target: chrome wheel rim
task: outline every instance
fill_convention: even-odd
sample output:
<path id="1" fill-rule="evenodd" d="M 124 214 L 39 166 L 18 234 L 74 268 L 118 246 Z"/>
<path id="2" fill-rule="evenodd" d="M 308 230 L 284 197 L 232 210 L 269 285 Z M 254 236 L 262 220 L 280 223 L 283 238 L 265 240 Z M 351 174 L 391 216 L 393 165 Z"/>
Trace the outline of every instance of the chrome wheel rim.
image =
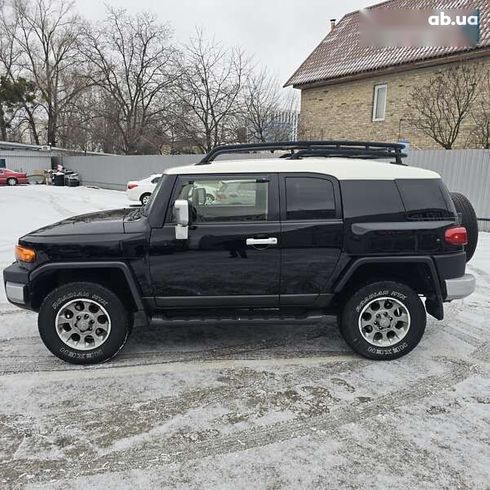
<path id="1" fill-rule="evenodd" d="M 55 324 L 58 336 L 64 344 L 74 349 L 85 351 L 96 349 L 105 343 L 109 336 L 111 329 L 111 321 L 106 309 L 99 303 L 93 300 L 82 298 L 78 298 L 65 303 L 56 315 Z"/>
<path id="2" fill-rule="evenodd" d="M 142 198 L 142 204 L 145 205 L 147 204 L 150 198 L 150 196 L 146 196 Z"/>
<path id="3" fill-rule="evenodd" d="M 403 303 L 396 299 L 391 297 L 381 297 L 368 302 L 363 308 L 359 317 L 359 329 L 362 336 L 367 342 L 376 347 L 382 347 L 393 346 L 402 340 L 407 334 L 410 328 L 411 322 L 410 314 L 407 308 Z"/>

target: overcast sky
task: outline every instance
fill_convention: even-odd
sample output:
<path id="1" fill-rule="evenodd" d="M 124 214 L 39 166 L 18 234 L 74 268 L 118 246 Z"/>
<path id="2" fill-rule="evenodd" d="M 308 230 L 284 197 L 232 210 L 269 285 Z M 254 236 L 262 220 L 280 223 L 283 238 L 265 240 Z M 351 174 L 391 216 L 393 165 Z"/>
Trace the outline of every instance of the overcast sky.
<path id="1" fill-rule="evenodd" d="M 131 14 L 140 10 L 148 10 L 156 13 L 161 21 L 170 23 L 174 30 L 174 39 L 179 42 L 184 42 L 192 35 L 196 26 L 203 27 L 209 36 L 213 36 L 228 46 L 239 46 L 248 53 L 253 55 L 258 62 L 270 68 L 283 84 L 306 57 L 330 30 L 329 18 L 340 18 L 347 13 L 380 2 L 372 0 L 186 0 L 109 0 L 110 5 L 127 9 Z M 85 16 L 94 19 L 102 18 L 104 14 L 104 2 L 100 0 L 76 0 L 79 12 Z"/>

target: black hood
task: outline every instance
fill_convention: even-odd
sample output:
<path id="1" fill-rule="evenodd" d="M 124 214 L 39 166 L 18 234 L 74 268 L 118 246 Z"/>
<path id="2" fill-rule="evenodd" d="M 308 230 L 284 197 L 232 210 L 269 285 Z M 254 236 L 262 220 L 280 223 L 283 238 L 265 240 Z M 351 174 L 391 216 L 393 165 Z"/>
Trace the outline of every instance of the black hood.
<path id="1" fill-rule="evenodd" d="M 75 216 L 41 228 L 30 233 L 25 236 L 56 236 L 77 235 L 124 233 L 124 220 L 128 214 L 134 212 L 134 209 L 124 208 L 115 210 L 103 211 Z"/>

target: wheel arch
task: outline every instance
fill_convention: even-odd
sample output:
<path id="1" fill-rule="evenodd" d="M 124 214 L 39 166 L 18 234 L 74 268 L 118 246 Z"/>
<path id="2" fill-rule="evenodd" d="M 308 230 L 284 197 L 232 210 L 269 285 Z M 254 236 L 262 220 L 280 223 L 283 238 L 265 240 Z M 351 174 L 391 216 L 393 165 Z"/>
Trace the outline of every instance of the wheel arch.
<path id="1" fill-rule="evenodd" d="M 107 287 L 122 298 L 124 304 L 128 304 L 133 311 L 144 311 L 144 307 L 141 294 L 133 274 L 128 265 L 123 262 L 113 261 L 109 262 L 68 262 L 44 264 L 32 271 L 29 276 L 32 307 L 37 310 L 44 299 L 53 289 L 67 283 L 83 281 L 94 282 Z"/>
<path id="2" fill-rule="evenodd" d="M 437 319 L 442 320 L 444 315 L 443 310 L 443 293 L 438 273 L 432 258 L 427 256 L 420 256 L 416 257 L 365 257 L 354 260 L 344 270 L 334 284 L 333 291 L 340 304 L 360 285 L 375 280 L 392 280 L 402 282 L 411 287 L 416 293 L 424 295 L 426 299 L 426 311 Z"/>

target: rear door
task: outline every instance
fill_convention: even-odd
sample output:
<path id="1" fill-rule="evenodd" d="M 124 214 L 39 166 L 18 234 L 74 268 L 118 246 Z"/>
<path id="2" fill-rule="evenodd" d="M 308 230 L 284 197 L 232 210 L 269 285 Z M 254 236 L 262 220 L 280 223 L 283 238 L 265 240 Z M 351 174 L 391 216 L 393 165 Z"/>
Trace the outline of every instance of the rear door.
<path id="1" fill-rule="evenodd" d="M 343 225 L 339 184 L 334 178 L 320 174 L 306 173 L 282 174 L 280 178 L 280 193 L 282 230 L 281 239 L 282 260 L 281 297 L 281 306 L 325 306 L 330 298 L 329 291 L 333 271 L 340 257 L 343 241 Z"/>
<path id="2" fill-rule="evenodd" d="M 279 303 L 280 273 L 280 253 L 279 246 L 280 230 L 278 185 L 277 176 L 273 174 L 254 175 L 246 174 L 227 175 L 184 175 L 177 178 L 164 225 L 160 228 L 152 228 L 150 252 L 150 268 L 156 303 L 161 307 L 223 307 L 258 306 L 277 307 Z M 173 213 L 173 203 L 178 199 L 186 199 L 191 203 L 192 217 L 187 240 L 176 240 Z M 195 202 L 198 194 L 205 192 L 205 203 Z"/>

